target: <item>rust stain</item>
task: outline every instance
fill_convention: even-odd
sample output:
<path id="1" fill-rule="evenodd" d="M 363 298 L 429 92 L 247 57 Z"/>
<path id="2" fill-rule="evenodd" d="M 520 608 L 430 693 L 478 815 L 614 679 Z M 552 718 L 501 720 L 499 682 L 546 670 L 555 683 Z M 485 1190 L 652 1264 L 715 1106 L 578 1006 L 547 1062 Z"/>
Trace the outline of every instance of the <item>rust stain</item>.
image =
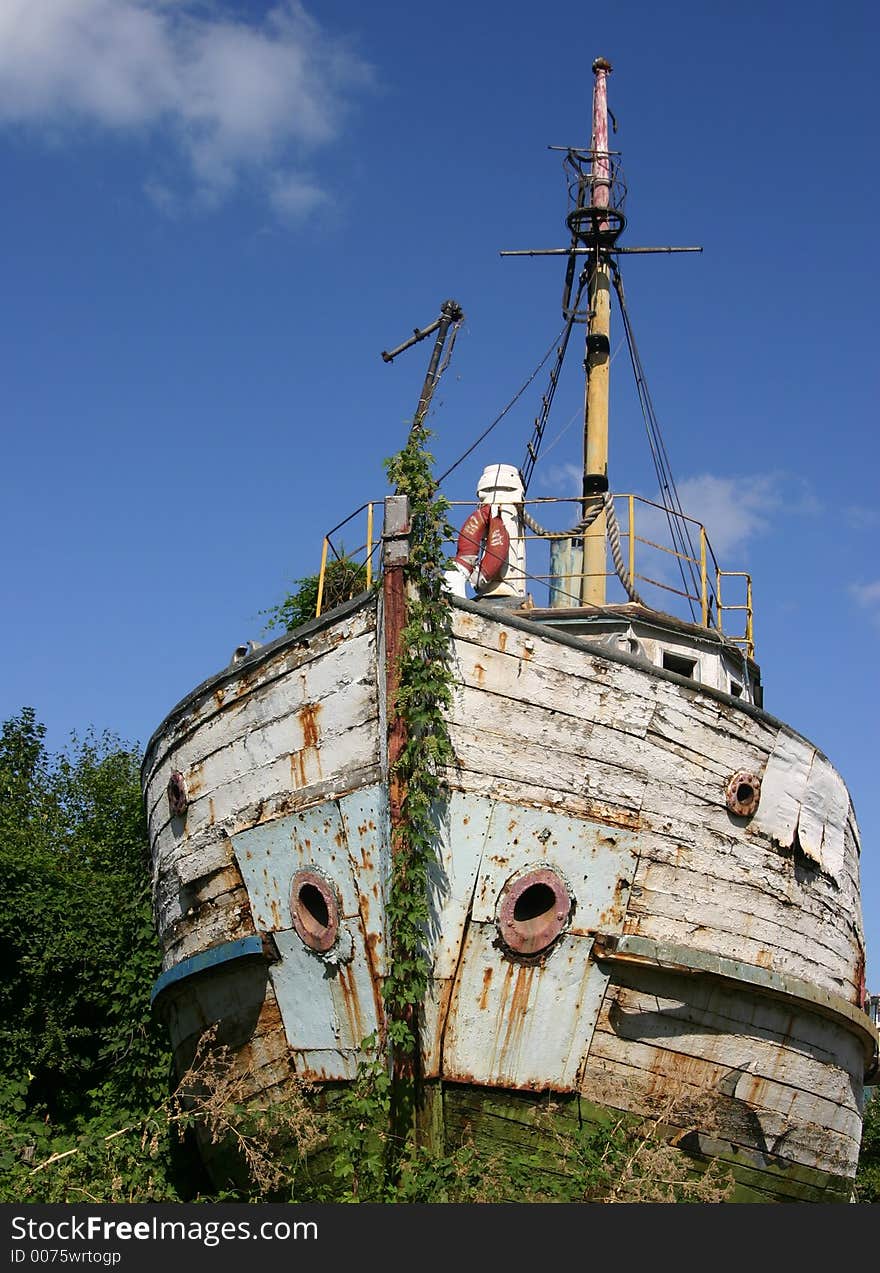
<path id="1" fill-rule="evenodd" d="M 291 782 L 295 787 L 303 787 L 307 785 L 304 755 L 302 751 L 291 752 L 290 759 Z"/>
<path id="2" fill-rule="evenodd" d="M 475 676 L 477 683 L 482 687 L 484 683 L 485 673 L 485 667 L 478 662 L 475 666 Z"/>
<path id="3" fill-rule="evenodd" d="M 381 980 L 378 974 L 382 938 L 381 934 L 369 931 L 367 920 L 364 917 L 365 945 L 365 952 L 369 970 L 371 991 L 373 997 L 376 1020 L 381 1027 L 384 1022 L 384 1005 L 381 990 Z"/>
<path id="4" fill-rule="evenodd" d="M 209 825 L 213 826 L 215 823 L 215 810 L 213 798 L 209 798 L 208 802 L 209 808 Z"/>
<path id="5" fill-rule="evenodd" d="M 279 930 L 282 928 L 282 922 L 279 905 L 277 899 L 273 898 L 270 903 L 270 910 L 274 929 Z"/>
<path id="6" fill-rule="evenodd" d="M 772 952 L 762 949 L 757 953 L 756 960 L 757 965 L 766 968 L 771 968 L 773 963 Z"/>
<path id="7" fill-rule="evenodd" d="M 424 1077 L 444 1077 L 443 1056 L 443 1042 L 453 994 L 453 982 L 451 978 L 435 981 L 435 992 L 438 1006 L 436 1030 L 424 1061 Z"/>
<path id="8" fill-rule="evenodd" d="M 523 662 L 528 662 L 532 659 L 533 653 L 533 647 L 526 645 L 523 648 L 521 657 Z"/>
<path id="9" fill-rule="evenodd" d="M 321 704 L 305 704 L 297 714 L 303 732 L 304 748 L 317 747 L 319 736 L 318 718 L 321 711 Z"/>
<path id="10" fill-rule="evenodd" d="M 498 646 L 500 651 L 503 652 L 506 650 L 508 635 L 505 631 L 500 631 L 498 638 Z"/>
<path id="11" fill-rule="evenodd" d="M 340 965 L 338 975 L 338 983 L 341 994 L 343 1007 L 350 1027 L 350 1037 L 356 1042 L 360 1042 L 366 1032 L 363 1025 L 361 1011 L 354 976 L 354 970 L 351 966 L 347 968 Z"/>
<path id="12" fill-rule="evenodd" d="M 504 1069 L 505 1059 L 510 1060 L 519 1047 L 527 1016 L 529 1002 L 536 965 L 508 964 L 501 996 L 502 1005 L 501 1014 L 505 1022 L 504 1035 L 498 1050 L 498 1066 Z"/>
<path id="13" fill-rule="evenodd" d="M 855 996 L 855 1003 L 858 1008 L 863 1009 L 867 1007 L 866 964 L 865 951 L 860 948 L 854 970 Z"/>
<path id="14" fill-rule="evenodd" d="M 612 809 L 597 802 L 588 801 L 588 811 L 591 818 L 606 825 L 629 830 L 640 830 L 642 826 L 641 814 L 637 811 L 617 808 Z"/>
<path id="15" fill-rule="evenodd" d="M 628 894 L 630 882 L 626 877 L 621 877 L 616 881 L 614 897 L 609 907 L 603 910 L 599 918 L 599 925 L 618 924 L 622 923 L 626 914 Z"/>
<path id="16" fill-rule="evenodd" d="M 303 747 L 291 753 L 290 762 L 292 786 L 301 787 L 308 785 L 309 781 L 306 770 L 309 758 L 318 778 L 322 776 L 321 762 L 318 750 L 319 744 L 319 733 L 318 720 L 321 710 L 321 704 L 305 704 L 297 714 L 303 735 Z"/>
<path id="17" fill-rule="evenodd" d="M 218 708 L 223 706 L 225 698 L 225 690 L 221 687 L 214 690 L 214 698 Z"/>
<path id="18" fill-rule="evenodd" d="M 478 1001 L 478 1005 L 481 1010 L 486 1010 L 488 999 L 488 994 L 490 987 L 493 974 L 493 970 L 491 966 L 484 968 L 482 990 Z"/>
<path id="19" fill-rule="evenodd" d="M 235 697 L 239 698 L 250 691 L 253 685 L 253 671 L 249 670 L 241 675 L 235 689 Z"/>

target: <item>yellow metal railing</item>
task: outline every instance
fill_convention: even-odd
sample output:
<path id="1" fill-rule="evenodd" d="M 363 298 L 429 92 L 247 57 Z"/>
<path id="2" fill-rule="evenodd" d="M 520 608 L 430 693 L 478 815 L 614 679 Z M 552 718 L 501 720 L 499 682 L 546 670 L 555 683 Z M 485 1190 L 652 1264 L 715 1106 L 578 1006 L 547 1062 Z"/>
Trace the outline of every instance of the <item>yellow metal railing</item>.
<path id="1" fill-rule="evenodd" d="M 377 553 L 379 541 L 374 539 L 374 510 L 378 501 L 370 501 L 356 510 L 323 537 L 316 601 L 316 617 L 320 616 L 325 606 L 328 591 L 333 590 L 332 605 L 336 605 L 373 585 L 374 557 Z M 341 538 L 337 547 L 333 541 L 333 536 L 342 531 L 364 512 L 366 521 L 365 541 L 351 550 L 344 548 Z"/>
<path id="2" fill-rule="evenodd" d="M 721 570 L 703 523 L 633 493 L 613 496 L 621 544 L 626 546 L 624 557 L 629 579 L 639 596 L 646 587 L 661 595 L 663 606 L 670 604 L 690 611 L 682 616 L 725 635 L 726 640 L 741 647 L 750 658 L 754 656 L 752 581 L 748 572 Z M 347 598 L 341 592 L 353 595 L 372 585 L 374 570 L 373 564 L 380 541 L 374 534 L 376 500 L 362 506 L 324 536 L 318 582 L 316 616 L 326 609 L 331 579 L 334 575 L 332 606 Z M 529 568 L 529 557 L 549 556 L 548 544 L 568 541 L 573 547 L 576 566 L 582 540 L 568 529 L 550 530 L 538 533 L 523 527 L 521 539 L 529 545 L 524 581 L 547 589 L 549 603 L 579 605 L 585 576 L 581 565 L 562 574 Z M 575 526 L 581 517 L 581 499 L 549 497 L 525 501 L 525 507 L 537 524 L 542 516 L 562 514 L 569 527 Z M 366 539 L 351 551 L 333 538 L 363 515 Z M 722 581 L 742 580 L 737 601 L 722 601 Z M 674 560 L 683 587 L 675 586 L 662 562 Z M 473 501 L 451 501 L 450 520 L 456 521 L 455 509 L 474 509 Z M 736 632 L 726 629 L 724 620 L 735 613 L 744 617 Z M 616 571 L 606 570 L 603 575 L 613 588 L 619 586 Z M 660 542 L 662 529 L 681 546 Z M 655 597 L 643 599 L 650 608 L 660 609 Z M 668 528 L 676 522 L 681 533 L 674 537 Z"/>

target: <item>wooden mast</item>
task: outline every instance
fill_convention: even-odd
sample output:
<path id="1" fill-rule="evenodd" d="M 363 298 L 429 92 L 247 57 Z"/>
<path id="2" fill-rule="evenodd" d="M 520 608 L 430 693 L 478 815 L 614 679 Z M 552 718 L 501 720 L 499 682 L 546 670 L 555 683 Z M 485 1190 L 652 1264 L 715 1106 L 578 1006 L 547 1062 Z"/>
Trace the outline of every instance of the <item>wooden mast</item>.
<path id="1" fill-rule="evenodd" d="M 586 375 L 584 422 L 584 513 L 588 513 L 608 488 L 608 424 L 611 304 L 609 258 L 601 243 L 609 221 L 600 218 L 594 221 L 594 252 L 589 290 L 589 316 L 585 363 Z M 611 180 L 611 164 L 608 152 L 607 76 L 613 68 L 604 58 L 593 61 L 594 83 L 591 152 L 591 203 L 594 208 L 608 208 Z M 600 606 L 606 603 L 606 515 L 601 511 L 585 534 L 581 602 Z"/>

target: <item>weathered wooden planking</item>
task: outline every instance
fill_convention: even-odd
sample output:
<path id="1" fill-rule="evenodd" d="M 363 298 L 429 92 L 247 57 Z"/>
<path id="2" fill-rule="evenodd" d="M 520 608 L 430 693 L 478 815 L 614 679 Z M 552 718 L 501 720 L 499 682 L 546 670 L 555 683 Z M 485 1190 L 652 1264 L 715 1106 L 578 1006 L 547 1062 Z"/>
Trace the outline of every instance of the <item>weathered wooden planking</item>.
<path id="1" fill-rule="evenodd" d="M 597 695 L 582 695 L 586 719 L 573 713 L 570 687 L 543 682 L 534 663 L 529 666 L 530 684 L 523 690 L 510 666 L 504 668 L 508 679 L 483 668 L 474 654 L 482 685 L 472 682 L 460 689 L 453 718 L 458 723 L 480 722 L 489 737 L 502 736 L 607 764 L 611 763 L 666 785 L 669 792 L 678 792 L 714 806 L 725 815 L 724 827 L 732 825 L 725 806 L 725 788 L 730 775 L 738 770 L 761 771 L 767 759 L 767 750 L 758 748 L 745 733 L 756 732 L 754 719 L 730 707 L 711 729 L 695 720 L 688 692 L 675 685 L 663 685 L 665 695 L 678 695 L 682 701 L 674 712 L 670 704 L 658 705 L 643 738 L 620 729 Z M 827 813 L 831 803 L 826 788 L 833 792 L 837 858 L 842 857 L 842 817 L 849 800 L 836 775 L 829 771 L 815 804 Z M 811 788 L 808 782 L 804 790 L 809 797 Z"/>
<path id="2" fill-rule="evenodd" d="M 470 715 L 465 719 L 452 718 L 449 732 L 459 769 L 506 782 L 515 790 L 519 784 L 547 792 L 545 803 L 551 803 L 554 792 L 563 800 L 573 795 L 587 797 L 590 804 L 610 805 L 635 812 L 639 810 L 646 779 L 626 769 L 562 751 L 552 752 L 539 742 L 491 729 L 490 716 L 480 723 L 480 718 Z"/>
<path id="3" fill-rule="evenodd" d="M 602 725 L 597 716 L 602 707 L 594 688 L 588 693 L 581 682 L 580 708 L 595 707 L 586 726 L 570 716 L 571 688 L 537 666 L 551 643 L 524 637 L 520 644 L 505 642 L 505 652 L 473 645 L 457 647 L 460 671 L 471 681 L 458 695 L 453 721 L 453 741 L 462 770 L 482 769 L 491 778 L 502 772 L 510 779 L 523 778 L 530 787 L 540 786 L 541 776 L 552 790 L 561 785 L 583 791 L 587 785 L 574 757 L 602 760 L 589 766 L 589 792 L 604 803 L 659 812 L 691 800 L 690 838 L 706 826 L 706 805 L 711 805 L 718 830 L 730 836 L 731 829 L 742 835 L 726 811 L 722 779 L 728 776 L 715 757 L 723 737 L 731 769 L 758 767 L 770 753 L 766 750 L 772 734 L 767 725 L 744 713 L 718 703 L 710 737 L 705 737 L 707 727 L 687 718 L 698 693 L 667 682 L 659 693 L 681 701 L 673 712 L 667 704 L 656 705 L 643 740 Z M 812 936 L 809 925 L 817 922 L 832 939 L 831 961 L 840 955 L 854 967 L 857 953 L 851 940 L 834 946 L 836 928 L 849 918 L 846 905 L 826 914 L 814 910 L 813 899 L 801 891 L 811 913 L 808 925 L 793 924 L 792 939 Z M 801 740 L 779 741 L 787 735 L 777 730 L 773 754 L 813 754 Z M 734 739 L 734 724 L 759 735 L 764 751 L 758 751 L 750 741 Z M 618 772 L 607 767 L 609 760 L 632 770 L 633 782 L 626 784 Z M 786 919 L 771 902 L 768 922 L 785 924 Z M 673 742 L 669 736 L 676 723 L 688 745 Z M 483 631 L 484 645 L 499 635 L 488 626 Z M 570 665 L 580 653 L 562 646 Z M 480 722 L 481 730 L 468 732 L 468 722 Z M 519 657 L 529 647 L 525 668 Z M 804 794 L 810 791 L 808 773 L 804 780 Z M 640 674 L 627 668 L 622 671 L 629 676 Z M 750 917 L 751 907 L 745 905 L 742 913 Z M 637 781 L 645 777 L 641 793 Z M 658 726 L 664 733 L 651 733 Z"/>
<path id="4" fill-rule="evenodd" d="M 781 730 L 763 775 L 760 805 L 752 821 L 752 830 L 761 832 L 784 848 L 792 848 L 800 815 L 801 803 L 805 795 L 815 749 L 799 737 Z"/>
<path id="5" fill-rule="evenodd" d="M 858 1155 L 858 1141 L 817 1124 L 796 1126 L 756 1110 L 745 1102 L 719 1095 L 713 1097 L 705 1087 L 664 1071 L 661 1058 L 654 1058 L 657 1072 L 639 1067 L 626 1053 L 623 1060 L 601 1056 L 598 1051 L 590 1055 L 582 1077 L 582 1091 L 590 1099 L 688 1129 L 705 1130 L 729 1141 L 783 1161 L 788 1161 L 834 1175 L 855 1175 Z M 762 1126 L 762 1117 L 775 1124 L 766 1130 Z"/>
<path id="6" fill-rule="evenodd" d="M 157 900 L 156 907 L 157 922 L 161 925 L 164 943 L 178 942 L 189 929 L 199 929 L 203 917 L 209 908 L 215 913 L 230 911 L 230 924 L 238 925 L 238 920 L 245 921 L 251 915 L 249 900 L 237 867 L 233 866 L 198 881 L 198 887 L 185 887 Z"/>
<path id="7" fill-rule="evenodd" d="M 703 767 L 719 777 L 727 776 L 739 769 L 769 770 L 769 804 L 778 800 L 782 772 L 795 754 L 812 759 L 815 750 L 792 733 L 700 692 L 628 667 L 608 663 L 607 671 L 618 678 L 612 701 L 639 704 L 634 731 L 629 721 L 615 721 L 617 733 L 651 735 L 686 757 L 702 758 Z M 584 694 L 591 694 L 589 721 L 579 727 L 582 735 L 593 734 L 596 721 L 611 716 L 601 695 L 607 686 L 595 692 L 599 675 L 597 658 L 546 638 L 542 639 L 469 615 L 459 617 L 458 667 L 467 686 L 500 692 L 526 704 L 544 705 L 565 713 L 584 708 Z M 811 798 L 809 778 L 803 787 L 795 780 L 790 796 L 796 806 L 788 809 L 788 819 L 796 828 L 802 796 L 826 813 L 831 828 L 839 828 L 842 817 L 840 803 L 849 805 L 834 777 L 821 784 L 835 786 L 833 797 Z M 841 852 L 838 829 L 829 838 L 829 856 L 823 867 L 833 873 Z M 645 687 L 637 681 L 653 681 L 653 712 L 646 715 Z M 827 762 L 818 756 L 818 772 Z M 773 815 L 770 835 L 777 828 Z"/>
<path id="8" fill-rule="evenodd" d="M 617 1122 L 617 1114 L 612 1106 L 601 1106 L 584 1099 L 555 1098 L 551 1104 L 523 1093 L 503 1092 L 459 1085 L 444 1085 L 443 1100 L 448 1146 L 473 1142 L 494 1162 L 500 1154 L 530 1155 L 536 1146 L 546 1145 L 555 1158 L 556 1174 L 571 1177 L 577 1169 L 577 1133 L 581 1126 L 607 1127 Z M 705 1154 L 718 1160 L 736 1179 L 735 1202 L 809 1201 L 813 1202 L 846 1200 L 848 1185 L 805 1166 L 777 1160 L 704 1134 L 692 1133 L 682 1143 L 684 1153 Z M 674 1133 L 653 1121 L 647 1130 L 661 1135 Z M 574 1166 L 569 1162 L 573 1152 Z"/>
<path id="9" fill-rule="evenodd" d="M 598 649 L 585 640 L 582 646 L 573 646 L 538 627 L 527 633 L 505 624 L 502 617 L 496 620 L 454 610 L 455 652 L 463 673 L 477 661 L 482 661 L 484 672 L 482 685 L 486 686 L 485 671 L 500 666 L 494 652 L 506 653 L 521 665 L 517 672 L 501 674 L 508 687 L 525 677 L 530 697 L 525 701 L 543 701 L 536 687 L 556 684 L 565 698 L 566 683 L 573 694 L 583 685 L 592 685 L 592 698 L 607 709 L 609 718 L 617 715 L 620 731 L 644 735 L 651 720 L 662 721 L 662 713 L 686 702 L 691 721 L 715 730 L 722 749 L 730 729 L 729 718 L 739 721 L 750 737 L 769 754 L 775 732 L 773 725 L 701 690 L 698 685 L 686 686 L 669 680 L 652 668 L 638 668 L 606 659 Z M 485 657 L 467 651 L 470 644 L 485 652 Z M 530 669 L 537 668 L 538 682 L 529 682 Z"/>
<path id="10" fill-rule="evenodd" d="M 860 1105 L 853 1078 L 864 1064 L 856 1040 L 831 1023 L 767 999 L 755 1004 L 749 995 L 732 988 L 710 990 L 710 982 L 655 971 L 627 969 L 628 986 L 613 981 L 601 1011 L 581 1080 L 581 1090 L 590 1098 L 653 1117 L 665 1109 L 664 1121 L 688 1125 L 698 1116 L 704 1097 L 719 1097 L 705 1121 L 701 1129 L 835 1174 L 854 1174 L 860 1131 Z M 735 1017 L 727 1030 L 716 1006 Z M 761 1023 L 759 1030 L 747 1020 L 757 1014 Z M 689 995 L 683 1010 L 681 995 Z"/>
<path id="11" fill-rule="evenodd" d="M 166 949 L 165 967 L 204 948 L 253 931 L 249 900 L 244 890 L 224 892 L 210 882 L 215 864 L 232 858 L 231 840 L 222 828 L 208 827 L 195 837 L 191 863 L 187 853 L 188 841 L 183 838 L 166 858 L 166 867 L 158 869 L 154 884 L 154 905 L 160 936 Z M 230 822 L 233 832 L 240 823 L 245 829 L 273 821 L 275 816 L 284 816 L 297 801 L 282 793 L 277 802 L 263 800 L 239 810 L 237 818 Z M 358 817 L 350 840 L 359 854 L 369 849 L 363 839 L 373 833 L 367 824 L 362 834 L 358 791 L 351 794 L 351 815 Z M 372 909 L 380 909 L 381 899 L 368 891 L 363 898 L 363 915 L 372 929 L 377 927 L 368 920 Z M 377 777 L 376 765 L 348 776 L 374 785 Z M 181 874 L 192 876 L 192 883 L 181 883 Z M 307 795 L 312 798 L 319 794 L 313 789 Z"/>
<path id="12" fill-rule="evenodd" d="M 610 685 L 589 675 L 594 662 L 578 651 L 567 651 L 569 658 L 564 669 L 547 665 L 542 658 L 547 642 L 540 642 L 532 647 L 539 652 L 525 659 L 512 654 L 494 652 L 481 645 L 456 641 L 454 649 L 454 670 L 458 686 L 500 695 L 527 706 L 552 704 L 587 731 L 597 708 L 609 718 L 615 717 L 620 732 L 643 738 L 654 711 L 654 698 L 630 696 L 624 686 Z"/>
<path id="13" fill-rule="evenodd" d="M 849 798 L 845 785 L 837 772 L 824 757 L 817 752 L 813 757 L 806 789 L 801 806 L 797 830 L 801 849 L 821 866 L 823 871 L 837 881 L 844 871 L 846 821 L 849 810 Z"/>
<path id="14" fill-rule="evenodd" d="M 836 974 L 817 972 L 817 965 L 795 951 L 736 932 L 727 934 L 715 926 L 724 909 L 720 907 L 716 915 L 704 914 L 705 924 L 698 925 L 685 914 L 673 916 L 674 900 L 670 899 L 664 908 L 666 913 L 657 914 L 657 901 L 650 896 L 640 911 L 641 899 L 633 897 L 624 932 L 713 953 L 723 953 L 723 947 L 728 946 L 738 954 L 727 953 L 726 957 L 804 979 L 852 1002 L 854 993 L 850 967 L 843 965 Z"/>
<path id="15" fill-rule="evenodd" d="M 718 1070 L 713 1086 L 727 1077 L 727 1094 L 741 1096 L 744 1083 L 751 1079 L 772 1081 L 829 1102 L 829 1116 L 836 1118 L 835 1108 L 842 1110 L 840 1128 L 854 1134 L 861 1116 L 860 1086 L 844 1065 L 851 1049 L 841 1043 L 839 1025 L 793 1009 L 769 999 L 761 1000 L 734 989 L 726 991 L 707 985 L 705 979 L 675 979 L 659 970 L 653 975 L 642 973 L 640 986 L 612 983 L 601 1018 L 601 1028 L 622 1039 L 647 1037 L 654 1045 L 711 1061 L 719 1046 L 723 1050 L 715 1057 Z M 814 1041 L 818 1036 L 825 1044 L 818 1056 Z"/>
<path id="16" fill-rule="evenodd" d="M 746 929 L 761 930 L 761 941 L 750 944 L 749 962 L 762 962 L 757 953 L 766 945 L 788 949 L 801 974 L 809 976 L 809 960 L 819 960 L 826 946 L 825 979 L 840 984 L 844 975 L 855 979 L 859 945 L 857 920 L 850 914 L 849 899 L 823 886 L 825 899 L 817 900 L 813 891 L 795 883 L 792 867 L 770 851 L 761 855 L 741 831 L 732 827 L 726 812 L 719 808 L 716 815 L 723 827 L 724 847 L 742 842 L 744 857 L 752 860 L 752 882 L 745 873 L 737 880 L 737 867 L 731 854 L 724 863 L 730 890 L 726 898 L 713 881 L 711 856 L 716 847 L 705 818 L 692 811 L 692 822 L 677 826 L 686 847 L 681 854 L 698 853 L 699 865 L 677 881 L 672 868 L 667 882 L 658 868 L 648 878 L 637 880 L 641 888 L 661 890 L 665 882 L 671 895 L 682 890 L 693 904 L 687 915 L 694 927 L 708 929 L 705 939 L 711 941 L 711 927 L 731 928 L 722 912 L 729 901 L 732 913 L 741 898 L 735 923 L 746 923 Z M 543 776 L 545 793 L 559 788 L 593 792 L 575 759 L 554 755 L 551 760 L 537 745 L 527 747 L 484 730 L 473 733 L 466 744 L 462 730 L 453 726 L 452 737 L 460 760 L 470 769 L 479 767 L 490 774 L 528 770 L 529 786 L 537 798 Z M 600 806 L 637 808 L 637 796 L 615 769 L 612 781 L 604 780 L 598 792 Z M 646 779 L 643 785 L 663 812 L 681 800 L 681 790 L 661 790 Z M 764 879 L 786 872 L 793 886 L 779 899 L 767 894 Z M 780 926 L 778 939 L 761 924 Z M 732 958 L 747 958 L 746 954 L 731 947 Z M 703 914 L 695 906 L 702 896 L 707 909 Z M 595 780 L 599 767 L 591 765 L 589 779 Z M 814 939 L 819 948 L 811 954 L 809 947 Z M 807 955 L 797 954 L 806 941 Z M 642 804 L 641 821 L 644 826 L 646 808 Z M 517 786 L 508 778 L 507 791 Z M 595 811 L 592 801 L 583 807 Z M 651 908 L 647 902 L 638 913 Z M 661 914 L 666 903 L 660 898 Z"/>
<path id="17" fill-rule="evenodd" d="M 651 860 L 647 855 L 641 859 L 635 883 L 638 892 L 633 899 L 629 915 L 648 916 L 655 936 L 661 936 L 664 918 L 688 922 L 692 926 L 700 948 L 708 948 L 726 957 L 776 967 L 776 959 L 785 959 L 786 970 L 832 990 L 843 984 L 855 987 L 859 949 L 855 933 L 840 914 L 811 906 L 805 912 L 795 899 L 778 899 L 751 878 L 718 880 L 703 871 Z M 745 949 L 754 951 L 756 947 L 766 952 L 763 958 L 747 957 Z M 710 932 L 708 944 L 698 938 Z M 639 931 L 648 936 L 643 925 Z M 803 970 L 795 973 L 795 964 Z"/>
<path id="18" fill-rule="evenodd" d="M 703 875 L 716 884 L 746 885 L 759 890 L 784 907 L 800 907 L 806 915 L 826 916 L 838 911 L 849 916 L 852 912 L 848 900 L 841 901 L 841 890 L 822 876 L 814 877 L 808 890 L 797 876 L 793 856 L 776 852 L 762 839 L 740 834 L 735 828 L 721 835 L 713 825 L 701 834 L 675 835 L 648 829 L 643 818 L 639 839 L 639 850 L 643 859 Z"/>
<path id="19" fill-rule="evenodd" d="M 173 767 L 184 771 L 192 792 L 205 791 L 204 779 L 199 771 L 205 760 L 241 741 L 253 748 L 254 768 L 276 755 L 273 728 L 288 721 L 313 743 L 321 707 L 342 688 L 361 691 L 359 697 L 376 703 L 374 634 L 367 633 L 280 676 L 264 681 L 257 687 L 243 686 L 240 697 L 211 712 L 203 721 L 193 724 L 178 744 L 170 747 L 151 770 L 148 785 L 148 809 L 154 826 L 157 803 L 161 824 L 168 812 L 161 804 L 167 782 Z M 262 739 L 267 739 L 265 746 L 259 747 Z"/>
<path id="20" fill-rule="evenodd" d="M 307 706 L 333 696 L 341 684 L 349 687 L 359 683 L 376 695 L 376 639 L 373 614 L 365 612 L 337 628 L 324 632 L 314 648 L 283 647 L 255 666 L 244 666 L 220 687 L 207 686 L 201 698 L 197 695 L 180 716 L 173 714 L 159 732 L 155 735 L 144 768 L 148 812 L 153 829 L 156 804 L 161 803 L 171 768 L 186 769 L 248 734 L 259 733 L 278 719 L 283 719 Z M 194 774 L 194 785 L 198 785 L 199 775 Z"/>
<path id="21" fill-rule="evenodd" d="M 253 775 L 253 793 L 277 791 L 276 772 L 283 774 L 283 783 L 289 788 L 302 788 L 332 775 L 340 775 L 346 767 L 361 765 L 378 759 L 376 698 L 369 686 L 347 685 L 324 704 L 307 700 L 301 706 L 291 693 L 285 706 L 286 713 L 261 729 L 237 739 L 188 765 L 173 763 L 184 773 L 190 801 L 186 816 L 187 831 L 192 835 L 211 822 L 221 822 L 249 800 L 246 785 L 234 804 L 228 797 L 229 788 Z M 160 802 L 153 819 L 152 834 L 156 839 L 170 820 L 167 807 Z M 156 780 L 162 786 L 163 769 Z"/>
<path id="22" fill-rule="evenodd" d="M 757 1123 L 754 1133 L 760 1132 L 761 1144 L 773 1152 L 783 1152 L 777 1142 L 794 1136 L 808 1139 L 814 1147 L 829 1134 L 850 1139 L 850 1150 L 857 1156 L 861 1122 L 860 1115 L 810 1091 L 744 1069 L 746 1064 L 761 1064 L 760 1049 L 756 1048 L 754 1056 L 747 1059 L 727 1035 L 703 1032 L 661 1035 L 662 1047 L 649 1036 L 652 1029 L 669 1023 L 651 1019 L 651 1014 L 632 1011 L 623 1035 L 600 1028 L 594 1033 L 590 1055 L 591 1063 L 599 1059 L 642 1070 L 651 1077 L 657 1091 L 664 1080 L 672 1096 L 680 1083 L 723 1096 L 746 1107 Z M 713 1110 L 723 1135 L 731 1131 L 723 1125 L 723 1103 Z M 636 1032 L 643 1029 L 647 1037 L 639 1040 Z M 810 1165 L 827 1166 L 815 1161 Z"/>
<path id="23" fill-rule="evenodd" d="M 254 927 L 246 897 L 242 892 L 242 906 L 218 907 L 206 907 L 195 917 L 190 917 L 189 922 L 170 925 L 162 937 L 164 949 L 163 971 L 209 947 L 254 934 Z"/>
<path id="24" fill-rule="evenodd" d="M 287 679 L 301 668 L 333 652 L 341 646 L 376 628 L 376 602 L 366 601 L 360 610 L 303 637 L 293 634 L 261 652 L 253 659 L 237 667 L 226 669 L 199 687 L 171 712 L 150 740 L 145 755 L 144 774 L 152 774 L 164 762 L 168 750 L 180 747 L 194 730 L 203 728 L 218 712 L 235 712 L 240 700 L 279 679 Z"/>

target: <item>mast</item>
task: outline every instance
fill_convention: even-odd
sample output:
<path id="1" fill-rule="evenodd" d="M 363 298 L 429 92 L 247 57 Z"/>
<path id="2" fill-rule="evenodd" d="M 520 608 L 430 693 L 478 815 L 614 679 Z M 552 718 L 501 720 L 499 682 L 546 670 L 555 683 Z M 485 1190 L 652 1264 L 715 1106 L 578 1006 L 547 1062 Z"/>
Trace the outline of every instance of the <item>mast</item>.
<path id="1" fill-rule="evenodd" d="M 608 487 L 608 435 L 611 301 L 609 257 L 603 243 L 608 231 L 608 220 L 594 215 L 593 257 L 589 291 L 589 315 L 585 356 L 586 379 L 584 417 L 584 464 L 583 491 L 585 516 L 599 503 Z M 593 209 L 608 209 L 611 181 L 611 165 L 608 146 L 607 76 L 612 68 L 607 60 L 597 57 L 592 66 L 595 77 L 593 99 L 590 199 Z M 602 606 L 606 601 L 606 515 L 602 510 L 585 533 L 581 598 L 583 604 Z"/>

